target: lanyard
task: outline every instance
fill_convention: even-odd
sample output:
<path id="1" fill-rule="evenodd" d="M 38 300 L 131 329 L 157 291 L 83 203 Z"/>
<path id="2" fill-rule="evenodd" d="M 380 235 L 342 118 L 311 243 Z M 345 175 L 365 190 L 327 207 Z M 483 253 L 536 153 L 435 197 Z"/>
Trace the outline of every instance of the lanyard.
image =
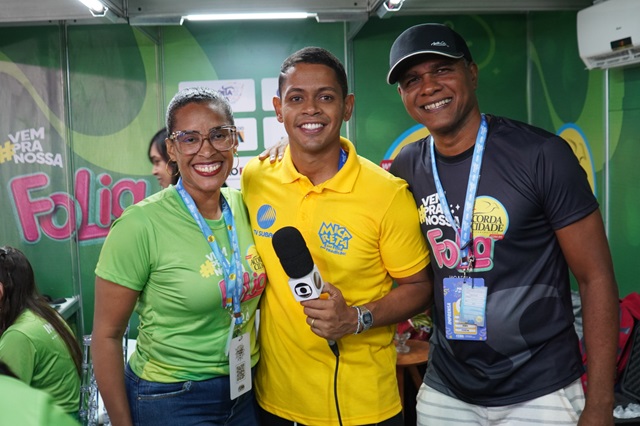
<path id="1" fill-rule="evenodd" d="M 214 255 L 222 266 L 225 278 L 226 294 L 225 307 L 229 309 L 233 309 L 233 316 L 235 319 L 235 324 L 238 328 L 242 323 L 242 317 L 240 299 L 241 301 L 243 286 L 243 269 L 240 257 L 240 252 L 237 233 L 233 216 L 231 209 L 224 196 L 220 195 L 222 213 L 227 230 L 230 243 L 233 251 L 232 256 L 233 261 L 231 262 L 224 256 L 210 228 L 201 214 L 198 210 L 192 198 L 185 189 L 184 190 L 181 177 L 176 185 L 176 189 L 190 213 L 195 220 L 211 248 Z"/>
<path id="2" fill-rule="evenodd" d="M 346 151 L 342 148 L 340 150 L 340 154 L 338 166 L 338 170 L 342 170 L 341 169 L 344 165 L 346 163 L 347 159 L 348 156 Z"/>
<path id="3" fill-rule="evenodd" d="M 483 113 L 480 127 L 477 134 L 469 176 L 466 194 L 462 222 L 459 227 L 452 215 L 438 174 L 435 155 L 434 140 L 432 136 L 429 136 L 430 140 L 431 160 L 432 170 L 441 208 L 457 235 L 459 241 L 461 258 L 458 268 L 465 271 L 469 270 L 473 268 L 473 256 L 469 256 L 469 247 L 472 241 L 472 234 L 471 230 L 472 218 L 481 166 L 488 128 L 485 116 Z"/>

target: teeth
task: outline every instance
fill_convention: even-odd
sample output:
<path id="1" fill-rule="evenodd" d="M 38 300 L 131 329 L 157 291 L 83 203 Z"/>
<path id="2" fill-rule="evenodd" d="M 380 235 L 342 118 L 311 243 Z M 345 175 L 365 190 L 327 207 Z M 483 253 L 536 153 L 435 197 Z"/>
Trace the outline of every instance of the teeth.
<path id="1" fill-rule="evenodd" d="M 425 104 L 424 109 L 428 110 L 432 110 L 440 107 L 451 102 L 451 98 L 447 98 L 447 99 L 442 100 L 432 104 L 426 105 Z"/>
<path id="2" fill-rule="evenodd" d="M 221 163 L 213 163 L 215 164 L 203 165 L 197 165 L 193 167 L 198 171 L 206 173 L 210 173 L 213 172 L 221 167 Z"/>
<path id="3" fill-rule="evenodd" d="M 323 125 L 319 123 L 307 123 L 300 126 L 304 129 L 310 130 L 314 130 L 323 127 Z"/>

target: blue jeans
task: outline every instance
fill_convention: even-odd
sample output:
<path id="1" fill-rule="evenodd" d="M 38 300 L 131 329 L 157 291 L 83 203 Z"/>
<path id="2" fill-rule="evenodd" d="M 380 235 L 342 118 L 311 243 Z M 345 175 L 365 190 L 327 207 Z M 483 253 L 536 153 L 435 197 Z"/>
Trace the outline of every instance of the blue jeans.
<path id="1" fill-rule="evenodd" d="M 228 376 L 200 381 L 190 381 L 174 383 L 160 383 L 147 381 L 140 378 L 133 372 L 127 363 L 125 370 L 125 380 L 127 392 L 133 423 L 138 426 L 149 425 L 164 425 L 189 426 L 193 425 L 214 426 L 222 425 L 229 426 L 254 426 L 259 425 L 257 410 L 253 389 L 234 400 L 230 400 L 229 393 L 230 382 Z"/>

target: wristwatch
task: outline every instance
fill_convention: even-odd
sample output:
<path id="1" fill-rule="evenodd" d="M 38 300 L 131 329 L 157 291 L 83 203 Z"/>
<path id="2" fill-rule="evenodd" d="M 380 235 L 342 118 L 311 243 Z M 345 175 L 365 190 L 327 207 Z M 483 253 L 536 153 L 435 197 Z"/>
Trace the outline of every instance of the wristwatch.
<path id="1" fill-rule="evenodd" d="M 366 331 L 373 326 L 373 314 L 363 305 L 358 306 L 358 311 L 359 315 L 358 319 L 360 326 L 359 328 L 361 333 L 362 332 Z"/>

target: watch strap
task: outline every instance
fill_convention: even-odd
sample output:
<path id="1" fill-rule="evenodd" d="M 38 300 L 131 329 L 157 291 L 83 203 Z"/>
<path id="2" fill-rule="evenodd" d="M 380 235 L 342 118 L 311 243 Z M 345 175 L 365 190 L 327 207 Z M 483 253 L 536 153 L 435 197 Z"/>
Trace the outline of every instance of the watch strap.
<path id="1" fill-rule="evenodd" d="M 354 306 L 352 307 L 357 310 L 358 315 L 357 328 L 355 334 L 359 334 L 367 330 L 372 327 L 373 323 L 373 317 L 371 312 L 364 305 Z"/>
<path id="2" fill-rule="evenodd" d="M 361 317 L 362 325 L 362 332 L 366 331 L 372 327 L 373 325 L 373 316 L 369 309 L 367 308 L 363 305 L 359 306 L 361 314 L 360 319 Z"/>
<path id="3" fill-rule="evenodd" d="M 352 308 L 356 309 L 357 313 L 357 326 L 356 331 L 352 334 L 356 335 L 362 332 L 362 325 L 361 318 L 362 314 L 359 306 L 352 306 Z"/>

